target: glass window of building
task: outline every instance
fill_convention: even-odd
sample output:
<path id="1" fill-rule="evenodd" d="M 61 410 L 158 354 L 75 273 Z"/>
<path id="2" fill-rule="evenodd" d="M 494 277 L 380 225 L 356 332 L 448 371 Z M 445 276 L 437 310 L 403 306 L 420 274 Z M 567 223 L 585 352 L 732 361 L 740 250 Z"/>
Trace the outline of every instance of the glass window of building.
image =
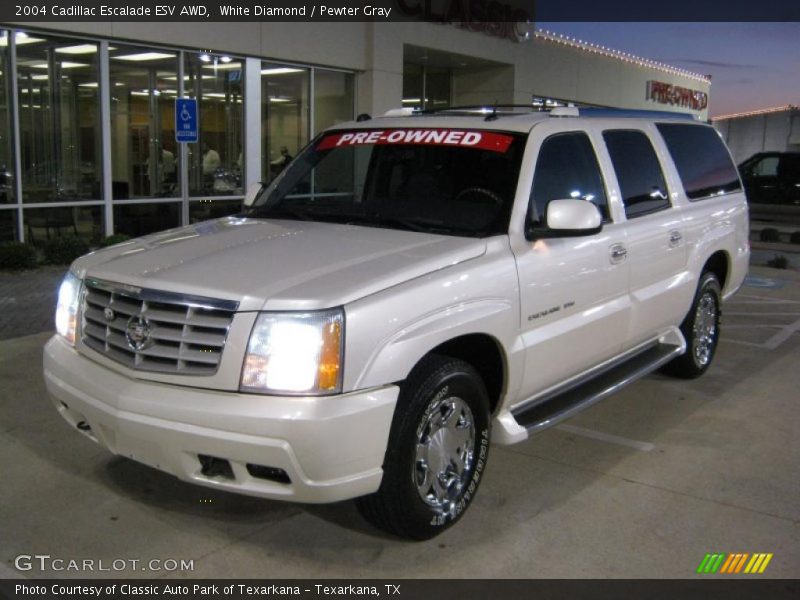
<path id="1" fill-rule="evenodd" d="M 314 122 L 314 128 L 317 133 L 336 124 L 348 121 L 353 119 L 354 105 L 354 76 L 350 73 L 331 71 L 316 69 L 314 73 L 314 107 L 315 111 Z"/>
<path id="2" fill-rule="evenodd" d="M 439 67 L 424 67 L 425 79 L 425 109 L 441 109 L 449 107 L 451 103 L 452 74 L 450 69 Z"/>
<path id="3" fill-rule="evenodd" d="M 26 208 L 23 212 L 26 242 L 37 245 L 58 237 L 78 237 L 90 244 L 97 244 L 104 236 L 104 207 L 97 205 L 84 205 L 80 206 L 65 206 L 42 208 Z"/>
<path id="4" fill-rule="evenodd" d="M 422 66 L 418 64 L 406 62 L 403 66 L 403 78 L 402 105 L 406 108 L 422 109 L 424 106 L 424 75 Z"/>
<path id="5" fill-rule="evenodd" d="M 0 210 L 0 242 L 16 241 L 18 238 L 16 230 L 17 226 L 17 211 L 12 209 Z"/>
<path id="6" fill-rule="evenodd" d="M 403 107 L 427 110 L 447 108 L 451 103 L 452 73 L 450 69 L 445 67 L 439 67 L 427 66 L 412 62 L 404 62 L 403 69 L 403 96 L 402 103 Z"/>
<path id="7" fill-rule="evenodd" d="M 115 200 L 139 198 L 180 197 L 180 168 L 179 151 L 175 141 L 174 100 L 178 95 L 177 52 L 157 50 L 114 44 L 109 50 L 112 156 L 112 193 Z"/>
<path id="8" fill-rule="evenodd" d="M 101 198 L 101 177 L 98 72 L 98 43 L 22 33 L 18 39 L 17 54 L 18 94 L 22 187 L 23 201 L 27 203 L 83 201 Z"/>
<path id="9" fill-rule="evenodd" d="M 132 237 L 136 237 L 179 226 L 181 215 L 181 202 L 161 202 L 159 203 L 149 203 L 119 204 L 114 206 L 114 214 L 115 232 L 125 234 Z"/>
<path id="10" fill-rule="evenodd" d="M 243 139 L 243 114 L 244 60 L 228 56 L 203 53 L 185 53 L 185 67 L 184 96 L 198 99 L 199 123 L 199 144 L 189 144 L 189 195 L 196 197 L 242 195 Z"/>
<path id="11" fill-rule="evenodd" d="M 309 97 L 310 69 L 264 62 L 261 70 L 262 102 L 262 181 L 272 181 L 308 141 L 310 135 L 309 112 Z"/>
<path id="12" fill-rule="evenodd" d="M 10 116 L 9 89 L 10 80 L 8 76 L 10 72 L 9 66 L 8 47 L 9 33 L 5 31 L 0 31 L 0 205 L 7 204 L 12 204 L 16 202 L 13 180 L 13 155 Z M 4 215 L 3 224 L 7 220 Z M 3 232 L 5 227 L 1 225 Z"/>
<path id="13" fill-rule="evenodd" d="M 242 201 L 239 199 L 204 199 L 190 202 L 189 209 L 189 222 L 193 223 L 220 218 L 242 212 Z"/>

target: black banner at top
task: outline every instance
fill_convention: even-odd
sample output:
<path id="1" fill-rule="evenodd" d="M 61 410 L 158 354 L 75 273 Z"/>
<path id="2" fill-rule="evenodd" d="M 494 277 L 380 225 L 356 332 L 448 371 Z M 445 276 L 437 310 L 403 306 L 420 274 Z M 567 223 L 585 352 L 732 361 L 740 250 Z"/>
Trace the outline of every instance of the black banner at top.
<path id="1" fill-rule="evenodd" d="M 484 23 L 576 22 L 718 21 L 761 22 L 800 21 L 800 3 L 796 0 L 727 0 L 723 3 L 688 0 L 672 0 L 656 3 L 636 0 L 308 0 L 5 0 L 0 1 L 0 22 L 117 21 L 163 21 L 186 22 L 218 21 L 337 22 L 347 21 L 398 22 L 428 21 L 454 23 Z"/>
<path id="2" fill-rule="evenodd" d="M 183 22 L 222 21 L 337 22 L 351 21 L 366 22 L 406 22 L 420 21 L 475 23 L 518 23 L 533 22 L 535 3 L 530 0 L 229 0 L 3 0 L 0 4 L 0 21 L 12 22 L 17 21 L 168 21 Z"/>

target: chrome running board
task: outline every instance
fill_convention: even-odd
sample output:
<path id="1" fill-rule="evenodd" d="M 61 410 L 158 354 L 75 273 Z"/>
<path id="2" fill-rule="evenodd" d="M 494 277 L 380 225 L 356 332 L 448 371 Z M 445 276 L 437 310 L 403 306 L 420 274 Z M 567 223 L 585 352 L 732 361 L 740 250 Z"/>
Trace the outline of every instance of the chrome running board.
<path id="1" fill-rule="evenodd" d="M 654 343 L 622 362 L 614 364 L 589 379 L 572 382 L 563 387 L 555 389 L 536 401 L 535 405 L 520 408 L 511 412 L 514 418 L 531 435 L 571 417 L 582 410 L 591 406 L 659 368 L 684 352 L 684 346 L 665 343 Z"/>

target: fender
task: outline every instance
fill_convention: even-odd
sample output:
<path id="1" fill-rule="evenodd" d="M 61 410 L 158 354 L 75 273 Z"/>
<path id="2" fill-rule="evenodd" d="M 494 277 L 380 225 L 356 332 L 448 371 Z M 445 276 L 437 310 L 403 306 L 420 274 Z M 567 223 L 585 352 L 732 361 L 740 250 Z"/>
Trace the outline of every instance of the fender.
<path id="1" fill-rule="evenodd" d="M 506 397 L 514 396 L 520 383 L 524 354 L 519 336 L 519 286 L 514 262 L 506 239 L 499 238 L 490 241 L 485 255 L 447 268 L 346 305 L 345 390 L 362 389 L 404 381 L 418 361 L 436 347 L 461 336 L 473 334 L 485 335 L 495 341 L 504 358 L 507 374 L 512 378 L 503 385 Z"/>
<path id="2" fill-rule="evenodd" d="M 438 346 L 455 338 L 471 334 L 482 334 L 495 340 L 504 355 L 508 373 L 518 373 L 522 365 L 522 352 L 515 353 L 519 360 L 519 365 L 509 364 L 510 357 L 514 356 L 513 345 L 509 348 L 507 342 L 498 338 L 496 333 L 508 328 L 508 323 L 518 320 L 518 309 L 511 301 L 501 298 L 484 298 L 446 307 L 425 315 L 401 328 L 379 342 L 356 381 L 356 388 L 367 388 L 391 381 L 403 381 L 419 359 Z"/>

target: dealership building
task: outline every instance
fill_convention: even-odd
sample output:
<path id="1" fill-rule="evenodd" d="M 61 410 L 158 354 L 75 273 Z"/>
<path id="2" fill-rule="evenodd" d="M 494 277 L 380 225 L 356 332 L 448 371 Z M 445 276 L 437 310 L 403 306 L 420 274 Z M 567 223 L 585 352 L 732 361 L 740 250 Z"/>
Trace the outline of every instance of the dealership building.
<path id="1" fill-rule="evenodd" d="M 725 140 L 737 163 L 741 162 L 757 153 L 764 152 L 800 152 L 800 107 L 787 105 L 719 116 L 714 118 L 713 123 Z"/>
<path id="2" fill-rule="evenodd" d="M 706 120 L 710 79 L 706 76 L 524 25 L 483 27 L 423 22 L 386 23 L 138 22 L 108 21 L 0 25 L 0 241 L 19 240 L 38 244 L 55 236 L 76 235 L 93 244 L 115 232 L 133 236 L 236 212 L 249 183 L 271 180 L 296 153 L 322 129 L 367 113 L 374 116 L 396 107 L 439 109 L 457 105 L 518 104 L 542 108 L 567 104 L 690 112 Z M 197 142 L 176 142 L 176 97 L 197 99 Z"/>

